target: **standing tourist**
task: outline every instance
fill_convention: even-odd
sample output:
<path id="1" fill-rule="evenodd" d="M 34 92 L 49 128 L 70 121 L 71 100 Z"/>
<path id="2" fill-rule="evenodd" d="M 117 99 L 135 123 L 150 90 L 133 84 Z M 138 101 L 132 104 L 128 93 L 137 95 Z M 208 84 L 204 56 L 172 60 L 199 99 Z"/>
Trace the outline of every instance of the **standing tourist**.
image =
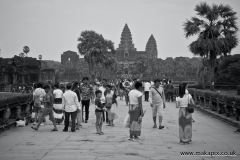
<path id="1" fill-rule="evenodd" d="M 123 100 L 124 88 L 122 82 L 120 82 L 119 85 L 119 92 L 120 100 Z"/>
<path id="2" fill-rule="evenodd" d="M 142 102 L 142 92 L 141 94 L 142 87 L 142 83 L 140 82 L 136 82 L 135 85 L 135 89 L 131 90 L 129 93 L 129 97 L 130 103 L 129 107 L 130 125 L 130 136 L 129 140 L 139 139 L 139 137 L 137 137 L 141 135 L 141 127 L 142 117 L 144 116 Z"/>
<path id="3" fill-rule="evenodd" d="M 149 91 L 151 87 L 151 83 L 150 85 L 149 81 L 146 81 L 145 85 L 144 86 L 145 102 L 146 100 L 148 103 L 149 99 Z"/>
<path id="4" fill-rule="evenodd" d="M 183 84 L 180 84 L 179 89 L 179 97 L 176 97 L 176 108 L 179 108 L 179 133 L 180 143 L 183 144 L 188 144 L 192 142 L 192 114 L 187 111 L 186 109 L 189 103 L 195 104 L 194 103 L 194 102 L 191 95 L 190 94 L 186 94 L 185 89 L 186 91 L 186 89 Z"/>
<path id="5" fill-rule="evenodd" d="M 99 87 L 99 89 L 102 93 L 102 95 L 100 99 L 102 104 L 103 104 L 104 108 L 105 106 L 105 102 L 106 100 L 104 94 L 106 90 L 107 80 L 106 79 L 102 79 L 102 86 Z M 108 114 L 106 111 L 106 121 L 108 124 Z M 105 115 L 103 111 L 103 122 L 105 122 Z"/>
<path id="6" fill-rule="evenodd" d="M 43 88 L 43 84 L 40 82 L 36 84 L 36 88 L 37 87 L 34 92 L 33 94 L 34 104 L 35 120 L 33 124 L 34 125 L 36 125 L 39 118 L 39 116 L 40 118 L 43 111 L 44 106 L 45 105 L 41 104 L 41 102 L 43 98 L 46 94 L 45 90 Z M 46 120 L 44 116 L 43 120 L 44 118 L 43 122 L 47 121 Z M 44 125 L 44 123 L 40 124 L 43 125 Z"/>
<path id="7" fill-rule="evenodd" d="M 102 96 L 102 92 L 101 90 L 97 90 L 95 93 L 96 97 L 95 102 L 95 107 L 96 123 L 96 128 L 97 134 L 101 135 L 105 134 L 102 132 L 103 116 L 104 108 L 103 104 L 102 104 L 100 99 Z"/>
<path id="8" fill-rule="evenodd" d="M 60 124 L 63 120 L 63 113 L 62 102 L 62 98 L 63 94 L 62 90 L 59 89 L 59 84 L 55 84 L 54 87 L 53 95 L 54 97 L 53 112 L 53 113 L 56 123 Z"/>
<path id="9" fill-rule="evenodd" d="M 44 105 L 43 113 L 41 115 L 41 117 L 40 117 L 37 125 L 35 129 L 35 127 L 30 127 L 33 129 L 37 131 L 38 131 L 39 127 L 42 122 L 44 117 L 48 115 L 49 115 L 49 116 L 53 123 L 54 127 L 55 128 L 51 131 L 58 131 L 56 125 L 55 120 L 53 114 L 53 100 L 54 98 L 51 92 L 50 91 L 50 87 L 49 85 L 45 85 L 44 88 L 44 89 L 46 93 L 46 95 L 44 96 L 42 101 L 41 101 Z"/>
<path id="10" fill-rule="evenodd" d="M 83 81 L 83 83 L 80 87 L 80 91 L 82 99 L 82 118 L 83 116 L 83 111 L 85 107 L 85 123 L 87 123 L 89 118 L 89 113 L 90 99 L 92 103 L 93 101 L 93 95 L 94 97 L 93 89 L 90 85 L 89 83 L 89 79 L 88 77 L 84 77 L 82 81 Z"/>
<path id="11" fill-rule="evenodd" d="M 169 80 L 168 89 L 168 94 L 169 102 L 172 101 L 170 102 L 174 102 L 173 97 L 174 91 L 174 87 L 171 80 Z"/>
<path id="12" fill-rule="evenodd" d="M 80 103 L 81 102 L 80 91 L 78 87 L 78 82 L 74 82 L 72 87 L 72 91 L 76 93 L 78 98 L 78 102 Z M 82 115 L 81 111 L 83 110 L 77 110 L 77 125 L 76 130 L 77 130 L 81 129 L 79 127 L 83 125 L 79 124 L 82 122 Z"/>
<path id="13" fill-rule="evenodd" d="M 152 108 L 152 112 L 154 125 L 153 128 L 157 128 L 156 120 L 157 118 L 157 113 L 159 117 L 159 129 L 163 129 L 164 127 L 163 125 L 162 127 L 163 113 L 163 108 L 165 108 L 165 97 L 164 90 L 161 86 L 160 88 L 160 80 L 158 79 L 157 78 L 154 82 L 154 88 L 153 86 L 150 90 L 150 105 Z"/>
<path id="14" fill-rule="evenodd" d="M 185 94 L 186 94 L 190 93 L 188 91 L 188 83 L 184 82 L 183 85 L 185 89 Z M 195 121 L 192 117 L 192 122 L 196 122 Z"/>
<path id="15" fill-rule="evenodd" d="M 108 117 L 108 126 L 113 126 L 113 114 L 111 113 L 111 109 L 112 105 L 114 92 L 112 90 L 111 92 L 111 87 L 110 85 L 106 85 L 106 89 L 104 93 L 105 99 L 105 108 L 107 109 Z"/>
<path id="16" fill-rule="evenodd" d="M 78 98 L 76 93 L 72 91 L 71 90 L 72 86 L 70 83 L 66 85 L 66 90 L 64 94 L 63 95 L 63 108 L 65 112 L 65 123 L 64 121 L 65 126 L 63 130 L 65 132 L 69 131 L 68 130 L 69 122 L 69 118 L 71 115 L 71 120 L 72 124 L 71 129 L 72 132 L 75 132 L 75 126 L 77 114 L 78 110 L 81 110 L 80 105 L 79 101 L 78 103 Z"/>

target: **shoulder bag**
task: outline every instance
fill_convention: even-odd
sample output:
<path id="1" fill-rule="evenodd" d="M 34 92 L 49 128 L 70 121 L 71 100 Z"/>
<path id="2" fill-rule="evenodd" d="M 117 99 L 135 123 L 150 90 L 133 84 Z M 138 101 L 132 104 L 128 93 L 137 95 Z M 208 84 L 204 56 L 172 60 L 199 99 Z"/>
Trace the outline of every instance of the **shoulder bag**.
<path id="1" fill-rule="evenodd" d="M 192 102 L 189 102 L 189 94 L 188 97 L 188 104 L 187 109 L 186 107 L 187 112 L 192 113 L 194 112 L 194 105 L 190 103 Z"/>
<path id="2" fill-rule="evenodd" d="M 162 99 L 163 100 L 162 94 L 154 87 L 151 88 L 153 88 L 157 91 Z M 163 105 L 165 109 L 165 102 Z"/>

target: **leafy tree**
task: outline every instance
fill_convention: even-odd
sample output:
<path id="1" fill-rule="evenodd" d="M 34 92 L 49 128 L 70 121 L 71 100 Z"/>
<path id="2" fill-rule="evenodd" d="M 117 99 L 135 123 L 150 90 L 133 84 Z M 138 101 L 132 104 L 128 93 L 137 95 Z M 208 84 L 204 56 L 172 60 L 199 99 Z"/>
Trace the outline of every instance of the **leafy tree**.
<path id="1" fill-rule="evenodd" d="M 102 66 L 109 69 L 113 69 L 116 62 L 115 59 L 115 51 L 113 42 L 109 40 L 105 40 L 102 35 L 97 33 L 94 31 L 83 31 L 78 39 L 79 43 L 80 42 L 77 47 L 80 54 L 81 55 L 83 55 L 89 66 L 89 73 L 92 78 L 94 78 L 94 76 L 92 72 L 93 71 L 93 67 L 99 64 L 102 64 Z"/>
<path id="2" fill-rule="evenodd" d="M 143 73 L 148 69 L 148 59 L 144 56 L 140 56 L 138 57 L 137 57 L 135 61 L 135 65 L 134 72 L 135 72 L 139 74 L 141 78 L 143 77 Z"/>
<path id="3" fill-rule="evenodd" d="M 224 55 L 225 56 L 230 54 L 231 50 L 238 45 L 238 40 L 236 34 L 238 30 L 236 13 L 229 5 L 225 5 L 221 4 L 219 5 L 215 4 L 209 5 L 205 2 L 196 5 L 195 10 L 197 12 L 197 16 L 192 17 L 191 20 L 187 20 L 184 24 L 184 30 L 186 38 L 197 35 L 197 39 L 190 44 L 189 47 L 190 51 L 195 55 L 207 58 L 209 63 L 210 75 L 211 82 L 214 82 L 214 71 L 217 64 L 216 60 L 218 56 Z"/>
<path id="4" fill-rule="evenodd" d="M 240 83 L 240 56 L 239 54 L 237 55 L 230 56 L 224 57 L 224 58 L 219 64 L 218 70 L 218 74 L 217 81 L 219 81 L 231 83 Z"/>

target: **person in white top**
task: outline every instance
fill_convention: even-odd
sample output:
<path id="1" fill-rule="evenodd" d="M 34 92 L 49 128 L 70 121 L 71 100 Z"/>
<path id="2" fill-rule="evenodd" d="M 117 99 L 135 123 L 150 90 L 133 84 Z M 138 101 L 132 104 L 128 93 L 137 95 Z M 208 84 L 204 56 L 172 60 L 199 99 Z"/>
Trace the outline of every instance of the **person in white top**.
<path id="1" fill-rule="evenodd" d="M 188 144 L 192 142 L 192 114 L 188 112 L 186 108 L 187 108 L 189 103 L 192 103 L 194 106 L 194 102 L 192 96 L 188 93 L 186 93 L 186 86 L 182 84 L 180 84 L 179 89 L 179 95 L 180 96 L 176 97 L 176 108 L 179 108 L 179 133 L 180 143 L 183 144 Z"/>
<path id="2" fill-rule="evenodd" d="M 163 112 L 163 108 L 165 108 L 165 96 L 164 89 L 160 86 L 160 82 L 162 82 L 158 79 L 157 78 L 154 82 L 154 87 L 151 88 L 149 94 L 150 92 L 150 105 L 152 108 L 152 113 L 154 125 L 153 128 L 157 128 L 156 120 L 157 118 L 157 113 L 159 117 L 159 129 L 163 129 L 164 127 L 163 125 L 162 127 Z"/>
<path id="3" fill-rule="evenodd" d="M 63 120 L 63 110 L 62 106 L 63 108 L 62 101 L 63 92 L 60 88 L 59 90 L 59 84 L 55 84 L 54 87 L 53 95 L 54 99 L 53 109 L 53 113 L 56 123 L 60 124 Z"/>
<path id="4" fill-rule="evenodd" d="M 71 91 L 72 86 L 70 83 L 66 85 L 66 90 L 64 94 L 63 95 L 63 108 L 65 112 L 65 119 L 64 123 L 65 125 L 63 131 L 66 132 L 68 131 L 69 121 L 69 117 L 71 116 L 72 125 L 71 127 L 71 131 L 74 132 L 75 132 L 75 128 L 77 113 L 78 110 L 81 110 L 79 101 L 78 100 L 77 94 L 75 92 Z"/>
<path id="5" fill-rule="evenodd" d="M 132 138 L 139 139 L 138 136 L 142 135 L 141 134 L 141 126 L 142 118 L 144 115 L 142 103 L 142 92 L 141 94 L 142 88 L 142 83 L 140 82 L 136 82 L 135 85 L 134 89 L 131 90 L 128 95 L 129 95 L 129 103 L 130 103 L 129 107 L 130 125 L 130 136 L 129 140 L 135 140 Z"/>
<path id="6" fill-rule="evenodd" d="M 146 100 L 148 103 L 149 99 L 149 91 L 151 87 L 151 83 L 150 85 L 149 81 L 146 81 L 145 85 L 144 86 L 145 102 Z"/>
<path id="7" fill-rule="evenodd" d="M 105 106 L 105 102 L 106 100 L 104 94 L 106 90 L 106 87 L 105 86 L 107 85 L 107 81 L 108 80 L 104 79 L 102 81 L 102 86 L 99 87 L 99 90 L 102 91 L 102 95 L 100 99 L 102 104 L 103 104 L 104 108 Z M 105 114 L 104 113 L 106 113 L 106 121 L 108 124 L 108 113 L 104 111 L 103 113 L 103 122 L 105 122 Z"/>

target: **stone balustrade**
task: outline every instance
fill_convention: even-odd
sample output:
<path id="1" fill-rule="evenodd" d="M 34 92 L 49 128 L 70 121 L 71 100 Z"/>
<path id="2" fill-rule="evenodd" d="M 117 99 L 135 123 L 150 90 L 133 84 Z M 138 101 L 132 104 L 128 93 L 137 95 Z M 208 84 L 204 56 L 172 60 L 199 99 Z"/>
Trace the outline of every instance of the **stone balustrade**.
<path id="1" fill-rule="evenodd" d="M 32 98 L 33 100 L 32 94 L 15 93 L 7 92 L 0 92 L 0 129 L 2 130 L 7 127 L 11 125 L 11 124 L 15 124 L 16 120 L 19 119 L 27 119 L 27 124 L 31 117 L 31 113 L 32 107 L 31 108 L 32 102 Z"/>
<path id="2" fill-rule="evenodd" d="M 240 97 L 239 95 L 235 95 L 223 94 L 219 92 L 209 91 L 196 89 L 190 88 L 188 90 L 191 95 L 192 95 L 195 102 L 199 107 L 203 109 L 207 109 L 215 112 L 218 114 L 222 114 L 226 116 L 224 117 L 234 117 L 235 121 L 239 121 L 240 113 Z"/>

